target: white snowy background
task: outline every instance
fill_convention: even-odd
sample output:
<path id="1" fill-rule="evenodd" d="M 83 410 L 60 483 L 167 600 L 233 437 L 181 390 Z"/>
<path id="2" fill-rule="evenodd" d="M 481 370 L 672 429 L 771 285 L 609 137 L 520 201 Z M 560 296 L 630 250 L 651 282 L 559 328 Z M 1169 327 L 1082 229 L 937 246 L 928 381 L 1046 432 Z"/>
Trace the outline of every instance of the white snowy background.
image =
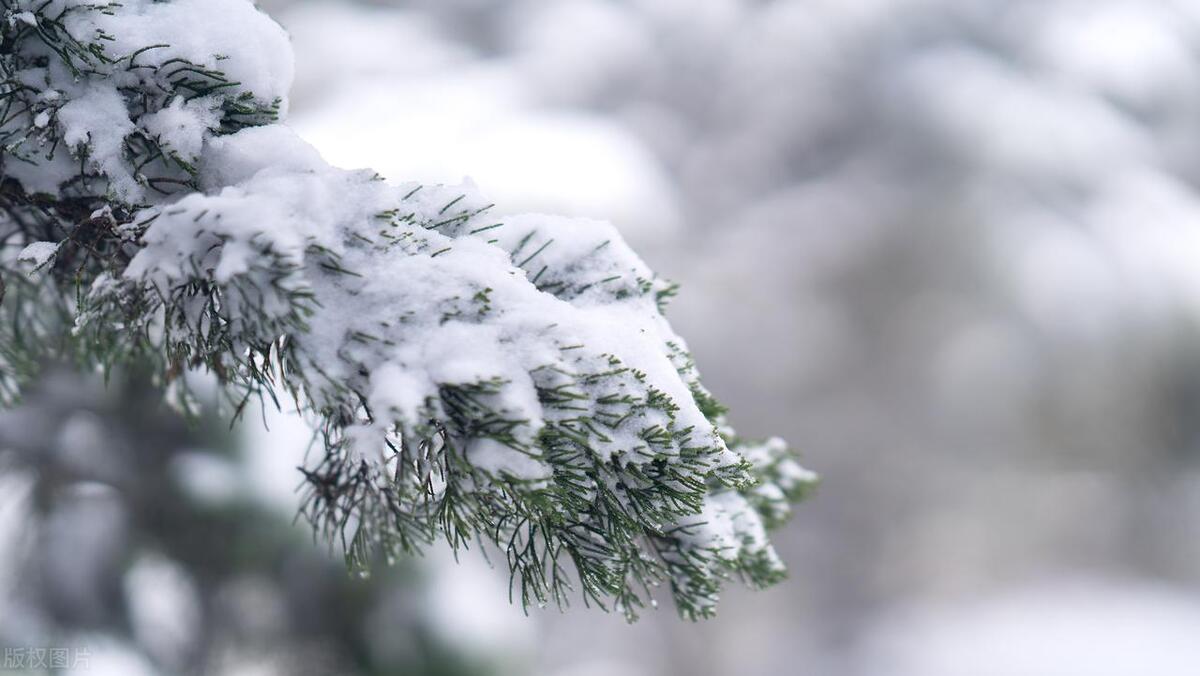
<path id="1" fill-rule="evenodd" d="M 290 33 L 298 56 L 289 124 L 336 166 L 374 168 L 393 180 L 458 181 L 468 175 L 504 212 L 545 211 L 611 219 L 656 270 L 684 285 L 668 316 L 689 342 L 706 380 L 747 434 L 785 436 L 824 478 L 819 491 L 775 539 L 792 578 L 767 592 L 728 591 L 717 619 L 693 626 L 663 608 L 635 625 L 582 607 L 522 613 L 508 605 L 505 579 L 471 555 L 459 566 L 431 556 L 424 595 L 437 632 L 513 673 L 558 676 L 657 675 L 978 676 L 1183 676 L 1200 672 L 1200 368 L 1200 2 L 1185 0 L 379 0 L 262 2 Z M 308 437 L 294 421 L 272 414 L 270 434 L 248 426 L 251 477 L 240 479 L 284 513 L 295 506 L 295 466 Z M 136 565 L 124 592 L 158 641 L 187 630 L 189 588 L 169 566 L 153 559 Z M 228 491 L 227 467 L 189 469 L 196 490 Z M 113 648 L 111 674 L 151 673 L 132 656 Z M 15 477 L 1 492 L 0 515 L 22 496 Z M 236 673 L 284 673 L 265 664 Z"/>

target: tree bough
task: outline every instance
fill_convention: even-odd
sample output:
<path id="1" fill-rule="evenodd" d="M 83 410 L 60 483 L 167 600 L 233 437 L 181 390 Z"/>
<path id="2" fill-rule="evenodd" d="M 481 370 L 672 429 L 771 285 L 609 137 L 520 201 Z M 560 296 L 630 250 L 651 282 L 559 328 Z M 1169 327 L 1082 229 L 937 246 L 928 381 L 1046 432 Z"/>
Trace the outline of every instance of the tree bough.
<path id="1" fill-rule="evenodd" d="M 164 393 L 187 408 L 186 372 L 207 371 L 220 383 L 235 415 L 254 399 L 291 399 L 318 429 L 321 454 L 302 471 L 307 483 L 302 514 L 320 534 L 343 547 L 351 566 L 364 571 L 374 558 L 414 553 L 441 537 L 457 549 L 484 543 L 504 553 L 514 596 L 526 604 L 566 603 L 573 587 L 589 602 L 635 617 L 659 585 L 668 585 L 680 614 L 692 618 L 712 615 L 722 583 L 734 576 L 758 587 L 777 581 L 785 571 L 766 536 L 814 481 L 782 441 L 748 442 L 735 433 L 661 311 L 676 288 L 655 276 L 607 223 L 536 215 L 497 219 L 473 186 L 393 185 L 371 172 L 334 169 L 278 121 L 284 115 L 292 62 L 285 35 L 246 0 L 135 0 L 120 4 L 82 0 L 4 0 L 2 83 L 0 277 L 9 285 L 0 307 L 0 399 L 11 402 L 46 358 L 68 358 L 88 369 L 115 369 L 134 360 L 152 365 Z"/>

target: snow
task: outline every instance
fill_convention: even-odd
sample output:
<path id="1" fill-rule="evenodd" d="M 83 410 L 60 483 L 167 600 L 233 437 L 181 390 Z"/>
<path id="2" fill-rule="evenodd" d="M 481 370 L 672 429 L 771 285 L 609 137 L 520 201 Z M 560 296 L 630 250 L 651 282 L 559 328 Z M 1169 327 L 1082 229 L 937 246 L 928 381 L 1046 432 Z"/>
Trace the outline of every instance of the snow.
<path id="1" fill-rule="evenodd" d="M 269 125 L 244 129 L 234 136 L 209 138 L 206 143 L 204 156 L 200 159 L 201 185 L 206 191 L 212 191 L 247 181 L 260 171 L 268 168 L 297 173 L 314 173 L 328 166 L 314 147 L 298 141 L 297 135 L 288 127 L 283 125 Z M 269 166 L 263 159 L 267 157 L 271 158 Z"/>
<path id="2" fill-rule="evenodd" d="M 174 59 L 184 59 L 192 63 L 221 71 L 239 86 L 232 88 L 237 92 L 252 92 L 263 99 L 286 98 L 294 75 L 294 62 L 288 38 L 284 30 L 247 0 L 174 0 L 167 2 L 152 0 L 135 0 L 122 3 L 120 10 L 109 13 L 77 13 L 66 24 L 74 35 L 82 36 L 99 29 L 111 35 L 109 52 L 123 58 L 151 45 L 166 46 L 140 53 L 136 59 L 138 64 L 162 64 Z"/>
<path id="3" fill-rule="evenodd" d="M 26 114 L 32 127 L 47 130 L 41 136 L 26 138 L 13 148 L 27 160 L 10 172 L 30 191 L 56 194 L 61 184 L 78 176 L 81 158 L 88 173 L 105 178 L 112 195 L 123 202 L 136 204 L 154 200 L 157 195 L 141 171 L 145 165 L 126 156 L 127 140 L 138 134 L 161 140 L 167 151 L 187 162 L 198 156 L 206 133 L 218 127 L 228 101 L 251 101 L 267 106 L 278 100 L 281 111 L 286 111 L 286 98 L 293 76 L 292 52 L 284 31 L 246 0 L 176 0 L 169 2 L 138 0 L 111 6 L 78 0 L 49 3 L 19 0 L 13 20 L 36 26 L 36 16 L 54 16 L 76 40 L 102 48 L 106 61 L 75 55 L 74 60 L 88 59 L 69 68 L 57 55 L 46 68 L 26 68 L 19 73 L 35 102 Z M 40 54 L 53 53 L 41 41 L 25 39 L 13 48 L 28 63 L 36 63 Z M 216 82 L 208 73 L 220 71 L 230 85 L 203 90 Z M 64 150 L 48 142 L 51 130 L 63 142 Z M 13 127 L 22 123 L 20 115 L 10 118 L 5 126 Z M 131 94 L 139 89 L 145 96 Z"/>
<path id="4" fill-rule="evenodd" d="M 92 169 L 107 176 L 113 190 L 119 198 L 129 201 L 136 200 L 143 190 L 123 158 L 125 140 L 137 127 L 130 119 L 124 96 L 112 86 L 101 84 L 88 84 L 82 91 L 58 109 L 57 119 L 60 126 L 63 140 L 68 147 L 87 150 L 88 163 Z"/>
<path id="5" fill-rule="evenodd" d="M 196 584 L 185 569 L 177 563 L 158 554 L 143 554 L 134 561 L 124 576 L 124 591 L 133 633 L 139 644 L 161 663 L 180 668 L 185 665 L 194 648 L 194 642 L 200 634 L 202 601 Z"/>
<path id="6" fill-rule="evenodd" d="M 141 121 L 143 128 L 159 141 L 161 145 L 190 162 L 198 158 L 201 152 L 205 134 L 219 126 L 220 116 L 209 104 L 195 101 L 187 102 L 182 96 L 177 96 L 168 106 L 143 117 Z"/>
<path id="7" fill-rule="evenodd" d="M 36 194 L 41 193 L 51 195 L 57 195 L 61 185 L 78 174 L 78 163 L 70 157 L 69 153 L 61 152 L 55 154 L 51 159 L 47 160 L 43 158 L 36 163 L 17 162 L 7 163 L 5 167 L 6 176 L 16 179 L 29 193 Z"/>
<path id="8" fill-rule="evenodd" d="M 420 377 L 396 364 L 385 364 L 378 368 L 372 379 L 372 389 L 369 394 L 369 399 L 379 411 L 391 412 L 402 419 L 415 420 L 420 414 L 420 410 L 428 404 L 427 394 L 430 388 L 430 383 L 420 380 Z"/>
<path id="9" fill-rule="evenodd" d="M 12 13 L 10 19 L 14 24 L 19 22 L 35 28 L 38 24 L 36 15 L 33 12 L 27 11 L 26 11 Z"/>
<path id="10" fill-rule="evenodd" d="M 519 450 L 487 438 L 472 440 L 467 449 L 468 460 L 475 466 L 495 476 L 507 475 L 523 481 L 537 481 L 549 478 L 548 466 L 534 457 L 530 456 L 528 451 Z"/>
<path id="11" fill-rule="evenodd" d="M 48 242 L 35 242 L 25 247 L 18 256 L 18 260 L 29 263 L 39 268 L 47 264 L 55 255 L 60 247 L 60 243 Z"/>
<path id="12" fill-rule="evenodd" d="M 760 517 L 749 505 L 744 497 L 734 491 L 720 491 L 706 496 L 702 510 L 697 516 L 684 519 L 681 524 L 689 529 L 688 537 L 700 548 L 717 550 L 722 558 L 729 560 L 737 560 L 745 555 L 753 555 L 769 550 L 765 528 Z M 775 557 L 771 552 L 767 556 Z"/>

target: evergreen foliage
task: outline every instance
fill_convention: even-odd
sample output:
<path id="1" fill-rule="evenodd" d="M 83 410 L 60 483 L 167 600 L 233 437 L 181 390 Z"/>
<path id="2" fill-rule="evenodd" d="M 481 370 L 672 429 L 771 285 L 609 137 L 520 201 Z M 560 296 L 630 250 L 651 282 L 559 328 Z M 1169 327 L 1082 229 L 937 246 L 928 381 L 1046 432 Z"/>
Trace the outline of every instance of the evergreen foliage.
<path id="1" fill-rule="evenodd" d="M 672 332 L 661 311 L 675 288 L 655 276 L 607 223 L 537 216 L 496 219 L 472 186 L 390 185 L 371 172 L 336 170 L 281 124 L 292 69 L 286 35 L 246 0 L 131 0 L 123 4 L 85 0 L 0 0 L 5 11 L 0 27 L 1 167 L 0 275 L 6 286 L 0 306 L 0 401 L 11 403 L 49 357 L 109 371 L 131 363 L 148 364 L 171 402 L 189 408 L 188 373 L 212 373 L 237 416 L 251 400 L 287 398 L 308 415 L 319 431 L 319 452 L 307 468 L 303 516 L 324 536 L 341 543 L 351 565 L 363 571 L 372 556 L 410 554 L 442 536 L 456 548 L 489 544 L 506 557 L 513 596 L 526 604 L 565 603 L 573 586 L 590 602 L 635 618 L 658 584 L 667 583 L 680 613 L 691 618 L 711 615 L 722 583 L 734 575 L 757 587 L 778 581 L 784 570 L 765 535 L 814 480 L 780 441 L 744 441 L 726 424 L 725 411 L 703 387 L 683 341 Z"/>

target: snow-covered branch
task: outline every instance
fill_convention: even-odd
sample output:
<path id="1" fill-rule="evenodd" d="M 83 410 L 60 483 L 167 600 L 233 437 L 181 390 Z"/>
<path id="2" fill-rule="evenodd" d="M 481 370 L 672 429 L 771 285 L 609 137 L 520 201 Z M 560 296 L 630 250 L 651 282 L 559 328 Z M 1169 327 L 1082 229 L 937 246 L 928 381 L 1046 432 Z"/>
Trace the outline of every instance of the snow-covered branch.
<path id="1" fill-rule="evenodd" d="M 216 375 L 238 408 L 254 397 L 290 396 L 320 429 L 323 453 L 309 468 L 305 515 L 322 533 L 340 538 L 353 565 L 415 551 L 441 535 L 457 548 L 484 541 L 503 550 L 524 603 L 563 602 L 572 583 L 590 600 L 634 616 L 657 584 L 668 583 L 680 612 L 692 618 L 711 614 L 722 582 L 733 574 L 763 586 L 784 573 L 765 533 L 813 481 L 780 441 L 746 444 L 727 425 L 722 408 L 702 386 L 685 344 L 661 314 L 674 288 L 656 277 L 607 223 L 534 215 L 497 220 L 473 186 L 390 185 L 371 172 L 335 169 L 277 120 L 285 111 L 291 54 L 281 29 L 244 0 L 103 3 L 86 0 L 8 1 L 2 26 L 4 223 L 0 223 L 0 275 L 22 289 L 4 299 L 0 388 L 14 393 L 51 346 L 89 365 L 113 369 L 135 359 L 155 365 L 161 385 L 185 396 L 182 373 L 200 368 Z"/>

